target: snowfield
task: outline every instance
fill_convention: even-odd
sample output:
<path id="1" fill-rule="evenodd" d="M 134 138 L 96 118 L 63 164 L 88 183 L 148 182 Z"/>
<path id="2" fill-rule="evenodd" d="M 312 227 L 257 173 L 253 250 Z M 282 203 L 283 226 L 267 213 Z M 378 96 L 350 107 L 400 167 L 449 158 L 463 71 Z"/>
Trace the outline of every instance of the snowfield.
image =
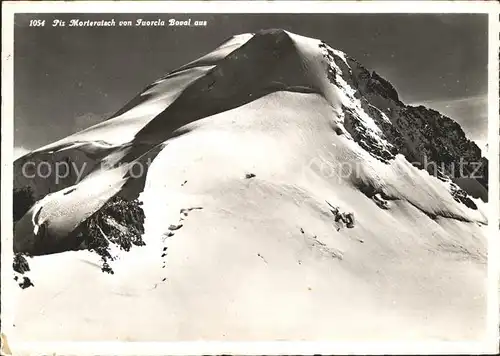
<path id="1" fill-rule="evenodd" d="M 443 180 L 413 166 L 402 153 L 392 154 L 395 148 L 381 123 L 369 113 L 356 86 L 344 78 L 358 71 L 342 52 L 323 46 L 321 41 L 278 30 L 235 36 L 213 52 L 159 79 L 109 120 L 28 154 L 15 162 L 15 187 L 31 185 L 38 201 L 15 225 L 14 250 L 38 255 L 28 259 L 33 288 L 16 288 L 15 340 L 31 341 L 88 340 L 154 341 L 223 340 L 239 341 L 306 340 L 423 340 L 480 341 L 486 334 L 486 203 L 475 198 L 476 210 L 455 199 L 450 180 Z M 49 254 L 39 252 L 71 245 L 72 231 L 116 194 L 142 201 L 145 215 L 145 246 L 114 252 L 119 258 L 111 263 L 114 274 L 102 273 L 99 255 L 85 250 Z M 77 183 L 74 174 L 57 186 L 47 179 L 20 177 L 19 170 L 24 161 L 65 159 L 86 163 L 88 167 Z M 337 219 L 332 207 L 355 216 L 352 229 Z M 394 120 L 386 109 L 374 104 L 390 100 L 385 97 L 372 101 L 387 126 Z M 37 226 L 44 222 L 48 239 L 37 243 Z M 139 162 L 145 173 L 138 178 L 126 173 Z M 357 125 L 346 126 L 348 114 Z"/>

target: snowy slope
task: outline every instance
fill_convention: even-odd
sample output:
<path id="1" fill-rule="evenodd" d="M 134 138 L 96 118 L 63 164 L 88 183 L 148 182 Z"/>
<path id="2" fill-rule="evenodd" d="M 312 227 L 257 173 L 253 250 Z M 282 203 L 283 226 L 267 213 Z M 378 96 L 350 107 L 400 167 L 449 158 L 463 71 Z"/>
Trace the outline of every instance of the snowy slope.
<path id="1" fill-rule="evenodd" d="M 15 188 L 30 184 L 38 201 L 15 225 L 14 250 L 42 255 L 28 259 L 33 287 L 20 290 L 15 324 L 20 338 L 32 340 L 177 340 L 210 339 L 231 340 L 413 338 L 432 338 L 454 340 L 481 338 L 485 333 L 486 234 L 485 203 L 469 196 L 446 176 L 435 177 L 409 163 L 422 152 L 418 143 L 428 144 L 430 134 L 417 126 L 404 126 L 407 108 L 383 79 L 365 72 L 358 63 L 320 41 L 277 29 L 234 37 L 213 52 L 159 79 L 109 120 L 16 160 Z M 111 263 L 114 275 L 102 273 L 98 255 L 85 250 L 46 254 L 76 248 L 74 230 L 115 195 L 142 201 L 145 215 L 145 246 L 117 252 L 119 259 Z M 57 186 L 46 179 L 27 179 L 18 174 L 23 162 L 49 160 L 53 164 L 62 159 L 87 164 L 79 182 L 73 175 Z M 337 220 L 332 206 L 355 215 L 353 228 Z M 142 176 L 136 179 L 126 172 L 139 162 L 145 168 Z M 47 231 L 43 242 L 35 234 L 42 223 Z"/>

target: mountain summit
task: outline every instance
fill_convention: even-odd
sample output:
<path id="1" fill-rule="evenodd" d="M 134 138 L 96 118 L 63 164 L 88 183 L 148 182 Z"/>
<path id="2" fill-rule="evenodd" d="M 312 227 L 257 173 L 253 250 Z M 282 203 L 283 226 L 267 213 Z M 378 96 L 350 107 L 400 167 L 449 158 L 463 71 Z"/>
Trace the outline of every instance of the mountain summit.
<path id="1" fill-rule="evenodd" d="M 157 340 L 218 339 L 229 340 L 417 338 L 437 337 L 457 340 L 480 338 L 485 330 L 487 161 L 456 122 L 431 109 L 405 105 L 390 82 L 324 42 L 275 29 L 232 37 L 213 51 L 155 81 L 108 120 L 20 157 L 14 164 L 16 282 L 22 307 L 17 314 L 16 327 L 25 339 L 105 340 L 112 338 L 146 341 Z M 59 296 L 46 305 L 53 294 Z"/>

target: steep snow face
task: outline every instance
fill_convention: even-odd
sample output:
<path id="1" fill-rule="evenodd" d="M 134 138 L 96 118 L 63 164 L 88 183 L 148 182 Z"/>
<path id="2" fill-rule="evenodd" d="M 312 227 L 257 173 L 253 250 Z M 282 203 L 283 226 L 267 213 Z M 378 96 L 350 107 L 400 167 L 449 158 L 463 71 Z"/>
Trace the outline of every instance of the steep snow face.
<path id="1" fill-rule="evenodd" d="M 412 160 L 423 152 L 417 142 L 451 144 L 466 142 L 457 129 L 455 139 L 446 139 L 440 132 L 442 121 L 426 132 L 424 126 L 406 127 L 412 110 L 400 102 L 394 87 L 342 53 L 319 41 L 276 29 L 234 37 L 213 52 L 156 81 L 109 120 L 17 160 L 15 188 L 30 184 L 37 202 L 15 225 L 15 251 L 44 255 L 55 250 L 76 248 L 74 230 L 115 196 L 143 201 L 146 246 L 133 248 L 110 263 L 115 275 L 102 274 L 98 256 L 85 250 L 30 258 L 32 287 L 18 291 L 21 305 L 16 317 L 16 331 L 25 339 L 120 340 L 189 340 L 202 338 L 224 340 L 304 339 L 309 340 L 432 338 L 452 340 L 481 338 L 485 334 L 486 229 L 485 204 L 471 198 L 442 172 L 436 177 L 414 166 Z M 87 169 L 76 182 L 74 173 L 60 186 L 45 180 L 20 178 L 21 164 L 30 160 L 50 162 L 52 168 L 61 159 L 87 161 Z M 39 314 L 40 303 L 57 293 L 57 301 L 43 305 L 44 313 Z M 130 172 L 135 166 L 144 169 L 139 176 Z M 69 312 L 81 296 L 86 302 Z M 460 153 L 449 150 L 451 162 Z M 54 271 L 61 271 L 55 281 Z"/>
<path id="2" fill-rule="evenodd" d="M 474 142 L 468 139 L 458 123 L 434 110 L 422 106 L 416 107 L 408 106 L 401 102 L 395 88 L 387 81 L 378 75 L 375 71 L 371 73 L 358 62 L 341 52 L 324 45 L 336 69 L 336 81 L 349 88 L 349 92 L 360 101 L 362 107 L 377 123 L 386 139 L 392 146 L 391 153 L 397 152 L 403 154 L 411 163 L 417 163 L 420 167 L 427 162 L 434 162 L 451 176 L 460 187 L 460 195 L 465 196 L 465 191 L 487 202 L 487 196 L 484 192 L 488 185 L 488 160 L 483 157 L 479 148 Z M 476 205 L 471 201 L 462 199 L 464 203 L 472 207 Z M 474 182 L 462 179 L 468 176 L 475 176 Z M 368 145 L 366 149 L 374 152 L 373 145 Z M 475 188 L 477 182 L 483 188 Z M 375 151 L 381 151 L 379 147 L 375 147 Z M 391 157 L 384 153 L 383 158 Z M 464 173 L 458 171 L 463 168 Z"/>
<path id="3" fill-rule="evenodd" d="M 215 64 L 224 58 L 232 52 L 240 47 L 250 40 L 255 34 L 240 34 L 233 37 L 226 41 L 213 51 L 202 57 L 179 68 L 177 71 L 181 71 L 189 68 Z"/>

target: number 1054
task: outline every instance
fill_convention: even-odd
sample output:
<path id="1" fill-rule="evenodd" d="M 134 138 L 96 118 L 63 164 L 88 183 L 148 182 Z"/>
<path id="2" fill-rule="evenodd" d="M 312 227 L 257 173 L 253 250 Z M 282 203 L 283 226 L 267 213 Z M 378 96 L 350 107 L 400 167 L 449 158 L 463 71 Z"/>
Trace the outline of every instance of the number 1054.
<path id="1" fill-rule="evenodd" d="M 45 26 L 45 20 L 39 20 L 35 19 L 37 20 L 30 20 L 29 25 L 31 27 L 41 27 Z"/>

